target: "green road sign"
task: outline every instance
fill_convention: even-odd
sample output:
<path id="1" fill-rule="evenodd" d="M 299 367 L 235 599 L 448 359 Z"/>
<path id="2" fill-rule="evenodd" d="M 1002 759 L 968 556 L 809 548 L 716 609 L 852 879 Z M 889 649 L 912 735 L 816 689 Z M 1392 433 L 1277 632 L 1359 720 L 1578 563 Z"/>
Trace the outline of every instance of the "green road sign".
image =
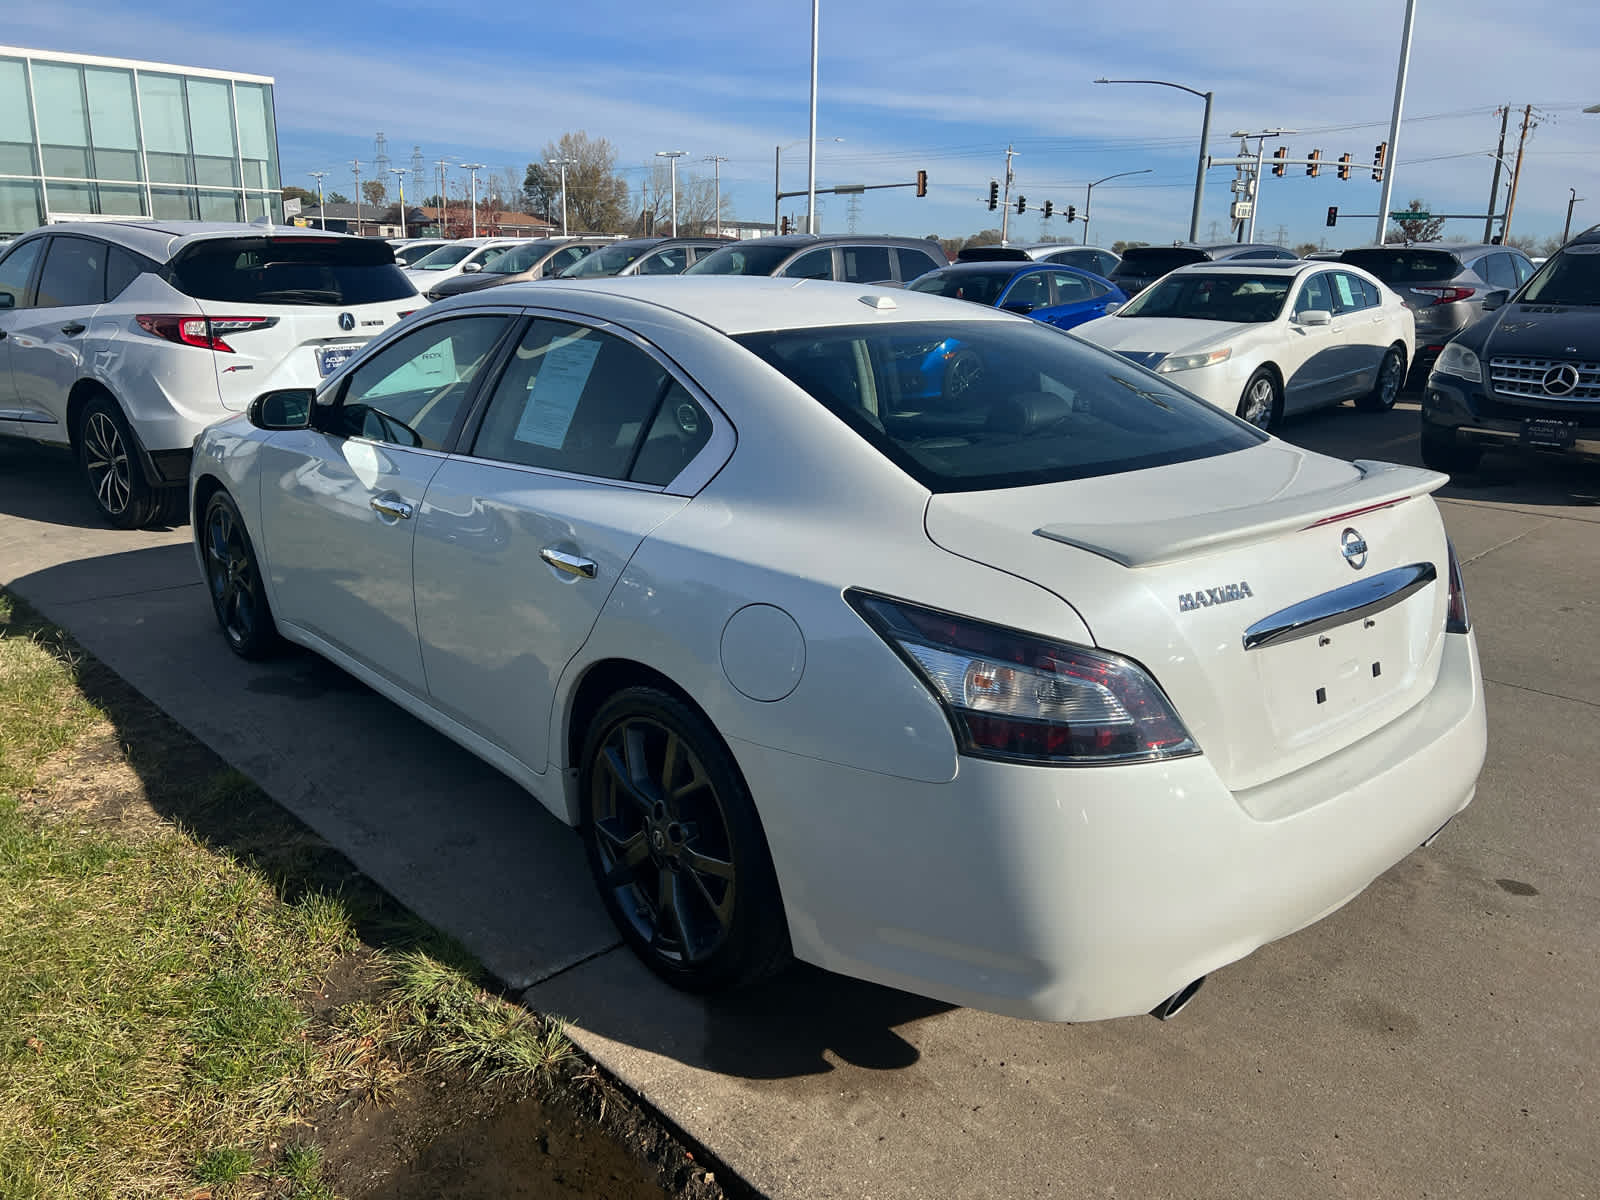
<path id="1" fill-rule="evenodd" d="M 1391 219 L 1396 221 L 1417 220 L 1426 220 L 1431 219 L 1432 215 L 1430 212 L 1422 211 L 1414 211 L 1409 210 L 1398 212 L 1392 212 L 1389 214 Z"/>

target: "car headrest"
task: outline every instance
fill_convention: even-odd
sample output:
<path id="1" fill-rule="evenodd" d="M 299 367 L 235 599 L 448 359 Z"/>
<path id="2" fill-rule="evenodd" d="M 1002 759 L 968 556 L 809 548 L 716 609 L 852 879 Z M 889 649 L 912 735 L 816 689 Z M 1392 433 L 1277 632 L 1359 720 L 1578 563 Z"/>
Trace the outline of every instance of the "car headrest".
<path id="1" fill-rule="evenodd" d="M 987 428 L 992 431 L 1024 436 L 1052 425 L 1073 412 L 1073 403 L 1070 398 L 1051 393 L 1034 391 L 1013 394 L 993 403 L 987 421 Z"/>

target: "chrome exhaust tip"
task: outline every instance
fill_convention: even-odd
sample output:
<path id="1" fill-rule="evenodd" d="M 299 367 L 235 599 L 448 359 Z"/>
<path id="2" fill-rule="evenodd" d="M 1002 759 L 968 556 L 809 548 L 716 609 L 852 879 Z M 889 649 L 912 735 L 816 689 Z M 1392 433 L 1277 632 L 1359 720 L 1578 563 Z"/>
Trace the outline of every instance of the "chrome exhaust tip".
<path id="1" fill-rule="evenodd" d="M 1169 1020 L 1179 1014 L 1200 990 L 1207 977 L 1201 976 L 1167 998 L 1150 1011 L 1150 1015 L 1161 1021 Z"/>

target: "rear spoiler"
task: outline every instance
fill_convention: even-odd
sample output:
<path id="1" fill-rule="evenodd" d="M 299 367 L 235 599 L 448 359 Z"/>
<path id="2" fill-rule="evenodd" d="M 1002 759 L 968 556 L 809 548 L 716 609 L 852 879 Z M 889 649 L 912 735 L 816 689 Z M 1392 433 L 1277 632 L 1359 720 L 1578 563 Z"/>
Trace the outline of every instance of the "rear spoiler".
<path id="1" fill-rule="evenodd" d="M 1158 522 L 1076 522 L 1052 524 L 1035 530 L 1035 535 L 1083 549 L 1129 567 L 1150 567 L 1218 551 L 1231 546 L 1350 519 L 1435 491 L 1448 481 L 1448 476 L 1424 469 L 1360 459 L 1353 464 L 1361 473 L 1358 478 L 1343 485 L 1270 501 L 1250 509 L 1224 509 Z"/>

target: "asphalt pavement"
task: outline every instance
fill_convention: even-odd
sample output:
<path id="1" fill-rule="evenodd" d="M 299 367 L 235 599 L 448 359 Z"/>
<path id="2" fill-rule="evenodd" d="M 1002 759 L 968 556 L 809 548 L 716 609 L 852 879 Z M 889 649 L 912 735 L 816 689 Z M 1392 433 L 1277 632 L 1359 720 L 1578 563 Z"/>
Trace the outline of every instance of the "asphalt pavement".
<path id="1" fill-rule="evenodd" d="M 1168 1024 L 1144 1018 L 1076 1026 L 1035 1024 L 966 1010 L 804 968 L 740 997 L 701 1001 L 667 990 L 621 949 L 593 893 L 575 836 L 511 783 L 337 669 L 299 651 L 262 666 L 238 662 L 216 633 L 185 530 L 126 533 L 100 527 L 66 459 L 0 444 L 0 582 L 16 590 L 418 913 L 460 939 L 534 1007 L 566 1016 L 581 1047 L 771 1197 L 1593 1196 L 1600 1192 L 1600 1037 L 1593 1017 L 1600 994 L 1600 829 L 1595 780 L 1600 774 L 1600 467 L 1490 457 L 1483 472 L 1438 496 L 1460 557 L 1488 684 L 1490 747 L 1476 802 L 1432 845 L 1409 856 L 1342 911 L 1213 975 L 1190 1008 Z M 1335 455 L 1417 462 L 1415 407 L 1383 415 L 1341 408 L 1287 424 L 1286 439 Z"/>

